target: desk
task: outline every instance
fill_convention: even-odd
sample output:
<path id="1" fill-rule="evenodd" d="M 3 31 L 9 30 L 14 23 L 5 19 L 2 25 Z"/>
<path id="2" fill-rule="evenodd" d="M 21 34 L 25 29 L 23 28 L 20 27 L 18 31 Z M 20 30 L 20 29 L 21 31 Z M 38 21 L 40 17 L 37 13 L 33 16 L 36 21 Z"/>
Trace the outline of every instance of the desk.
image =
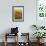
<path id="1" fill-rule="evenodd" d="M 7 46 L 7 39 L 8 37 L 6 36 L 17 36 L 17 44 L 14 46 L 18 46 L 18 34 L 14 34 L 6 33 L 5 36 L 5 46 Z M 15 38 L 15 40 L 16 40 L 16 39 Z"/>
<path id="2" fill-rule="evenodd" d="M 18 45 L 22 46 L 20 45 L 25 44 L 26 46 L 30 46 L 29 37 L 29 33 L 21 33 L 21 36 L 24 36 L 22 37 L 26 36 L 27 42 L 24 41 L 24 42 L 19 43 L 18 40 L 18 34 L 14 34 L 6 33 L 5 36 L 5 46 L 7 46 L 7 42 L 8 44 L 7 39 L 8 37 L 6 36 L 17 36 L 17 41 L 15 46 L 20 46 Z"/>

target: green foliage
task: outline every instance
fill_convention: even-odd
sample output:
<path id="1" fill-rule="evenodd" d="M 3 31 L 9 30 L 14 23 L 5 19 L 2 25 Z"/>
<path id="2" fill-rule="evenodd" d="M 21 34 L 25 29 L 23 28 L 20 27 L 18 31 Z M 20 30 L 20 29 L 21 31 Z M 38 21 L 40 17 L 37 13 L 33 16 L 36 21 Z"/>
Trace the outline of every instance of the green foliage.
<path id="1" fill-rule="evenodd" d="M 36 25 L 32 25 L 34 29 L 35 26 L 36 30 L 42 29 L 45 29 L 45 26 L 39 26 L 39 27 Z"/>
<path id="2" fill-rule="evenodd" d="M 44 29 L 45 27 L 46 26 L 41 26 L 40 29 Z"/>
<path id="3" fill-rule="evenodd" d="M 35 26 L 36 30 L 38 30 L 38 27 L 36 25 L 32 25 L 33 29 Z"/>
<path id="4" fill-rule="evenodd" d="M 33 35 L 38 39 L 42 39 L 45 35 L 46 37 L 45 33 L 46 34 L 45 32 L 35 32 Z"/>

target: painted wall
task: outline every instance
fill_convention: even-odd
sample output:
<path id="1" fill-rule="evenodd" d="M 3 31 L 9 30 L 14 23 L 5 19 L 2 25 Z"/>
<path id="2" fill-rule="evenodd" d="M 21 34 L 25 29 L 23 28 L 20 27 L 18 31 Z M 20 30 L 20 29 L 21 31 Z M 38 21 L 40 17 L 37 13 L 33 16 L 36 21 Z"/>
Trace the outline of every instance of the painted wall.
<path id="1" fill-rule="evenodd" d="M 21 1 L 16 0 L 12 1 L 14 0 L 1 0 L 0 3 L 0 30 L 3 30 L 1 31 L 0 32 L 2 33 L 4 30 L 3 29 L 14 27 L 18 26 L 19 27 L 19 31 L 22 32 L 29 32 L 29 29 L 30 25 L 35 24 L 36 24 L 36 0 L 19 0 Z M 12 6 L 24 6 L 24 22 L 12 22 Z M 29 3 L 28 4 L 28 2 L 29 2 Z"/>
<path id="2" fill-rule="evenodd" d="M 2 34 L 6 32 L 10 32 L 9 28 L 13 27 L 17 27 L 15 26 L 19 27 L 19 32 L 26 32 L 24 33 L 29 32 L 31 37 L 32 37 L 32 32 L 33 32 L 31 28 L 32 23 L 33 24 L 36 24 L 36 0 L 1 0 L 0 3 L 0 34 Z M 24 22 L 12 22 L 12 6 L 24 6 Z"/>

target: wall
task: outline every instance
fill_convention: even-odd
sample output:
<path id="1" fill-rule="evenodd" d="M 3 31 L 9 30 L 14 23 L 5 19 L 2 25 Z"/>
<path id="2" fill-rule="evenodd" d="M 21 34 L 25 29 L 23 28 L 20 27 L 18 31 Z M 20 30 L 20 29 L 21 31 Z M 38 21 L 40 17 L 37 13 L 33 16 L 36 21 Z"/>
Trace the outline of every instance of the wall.
<path id="1" fill-rule="evenodd" d="M 30 32 L 30 36 L 32 36 L 32 33 L 33 32 L 32 30 L 31 27 L 30 27 L 32 24 L 36 24 L 36 0 L 2 0 L 0 1 L 0 34 L 3 34 L 3 33 L 8 31 L 9 32 L 9 30 L 7 30 L 8 29 L 12 27 L 16 27 L 16 26 L 19 27 L 19 32 Z M 12 6 L 24 6 L 24 22 L 12 22 Z M 7 30 L 7 31 L 6 31 Z"/>

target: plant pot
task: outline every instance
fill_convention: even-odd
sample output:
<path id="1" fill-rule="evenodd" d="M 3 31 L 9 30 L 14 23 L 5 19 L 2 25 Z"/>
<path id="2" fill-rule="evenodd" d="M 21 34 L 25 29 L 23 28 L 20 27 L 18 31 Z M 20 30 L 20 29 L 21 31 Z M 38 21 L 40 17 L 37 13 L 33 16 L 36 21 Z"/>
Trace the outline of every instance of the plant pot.
<path id="1" fill-rule="evenodd" d="M 40 39 L 40 43 L 44 43 L 44 40 L 46 39 Z"/>
<path id="2" fill-rule="evenodd" d="M 45 39 L 37 39 L 37 43 L 41 44 L 42 43 L 43 43 Z"/>
<path id="3" fill-rule="evenodd" d="M 40 43 L 40 39 L 37 39 L 37 43 Z"/>

